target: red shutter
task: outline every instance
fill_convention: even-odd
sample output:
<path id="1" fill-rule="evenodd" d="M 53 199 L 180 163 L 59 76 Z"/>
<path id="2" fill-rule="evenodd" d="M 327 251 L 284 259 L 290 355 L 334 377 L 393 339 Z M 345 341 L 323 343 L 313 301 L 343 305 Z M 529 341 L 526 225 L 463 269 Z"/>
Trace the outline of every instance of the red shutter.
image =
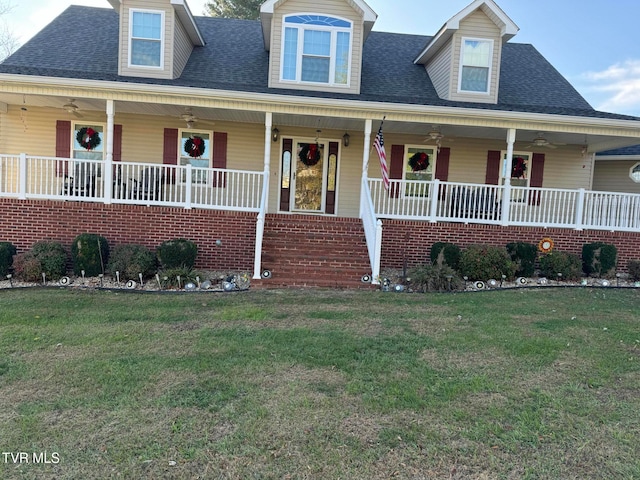
<path id="1" fill-rule="evenodd" d="M 214 132 L 213 141 L 213 157 L 212 164 L 213 168 L 223 169 L 227 169 L 227 133 L 221 132 Z M 220 172 L 213 175 L 213 186 L 216 187 L 225 188 L 227 179 L 226 174 Z"/>
<path id="2" fill-rule="evenodd" d="M 487 158 L 487 162 L 485 184 L 492 185 L 499 185 L 500 170 L 501 156 L 501 151 L 488 151 Z"/>
<path id="3" fill-rule="evenodd" d="M 403 179 L 404 159 L 404 145 L 392 145 L 389 169 L 389 179 Z M 394 198 L 398 198 L 400 191 L 398 184 L 392 184 L 390 191 L 390 196 Z"/>
<path id="4" fill-rule="evenodd" d="M 450 148 L 441 148 L 437 155 L 436 167 L 435 174 L 435 179 L 445 182 L 448 180 L 450 157 Z M 439 198 L 442 199 L 446 197 L 446 186 L 441 184 Z"/>
<path id="5" fill-rule="evenodd" d="M 114 125 L 113 140 L 113 162 L 120 162 L 122 159 L 122 125 L 117 124 Z"/>
<path id="6" fill-rule="evenodd" d="M 538 153 L 534 153 L 532 158 L 531 165 L 530 179 L 529 186 L 532 187 L 542 187 L 543 183 L 543 177 L 545 158 L 545 154 Z M 539 191 L 530 191 L 529 198 L 529 205 L 540 205 L 541 196 Z"/>
<path id="7" fill-rule="evenodd" d="M 164 130 L 163 155 L 163 164 L 168 165 L 177 165 L 178 159 L 178 148 L 179 144 L 178 137 L 179 134 L 178 129 L 166 128 Z M 172 169 L 172 173 L 169 179 L 170 183 L 175 183 L 175 170 Z"/>
<path id="8" fill-rule="evenodd" d="M 327 178 L 326 201 L 325 212 L 328 214 L 334 214 L 336 205 L 335 206 L 336 194 L 335 187 L 337 184 L 337 168 L 338 164 L 339 142 L 329 142 L 329 159 L 330 163 L 333 155 L 335 159 L 335 168 L 329 169 Z M 328 177 L 333 174 L 333 179 Z M 330 189 L 331 185 L 333 185 L 334 189 Z"/>
<path id="9" fill-rule="evenodd" d="M 56 145 L 55 156 L 58 158 L 70 158 L 71 152 L 71 121 L 59 120 L 56 123 Z M 56 176 L 66 176 L 68 173 L 68 161 L 59 161 L 56 166 Z"/>
<path id="10" fill-rule="evenodd" d="M 281 169 L 282 173 L 280 193 L 280 211 L 290 211 L 290 186 L 292 169 L 295 168 L 295 162 L 293 159 L 293 140 L 288 138 L 282 138 L 282 154 L 281 163 L 282 161 Z M 288 153 L 288 166 L 285 166 L 285 158 Z M 284 178 L 285 172 L 288 172 L 288 178 Z M 283 185 L 289 185 L 285 188 Z M 286 179 L 286 184 L 284 181 Z"/>

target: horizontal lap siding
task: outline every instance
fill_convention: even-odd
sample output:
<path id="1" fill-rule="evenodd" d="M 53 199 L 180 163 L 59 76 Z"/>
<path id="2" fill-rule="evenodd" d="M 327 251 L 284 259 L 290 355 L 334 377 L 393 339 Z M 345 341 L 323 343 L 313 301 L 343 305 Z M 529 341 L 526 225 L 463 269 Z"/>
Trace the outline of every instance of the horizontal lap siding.
<path id="1" fill-rule="evenodd" d="M 616 161 L 599 161 L 595 162 L 593 189 L 603 191 L 640 193 L 640 183 L 633 182 L 630 177 L 630 169 L 640 161 L 640 160 Z"/>
<path id="2" fill-rule="evenodd" d="M 175 45 L 173 51 L 174 58 L 173 59 L 173 77 L 177 78 L 181 75 L 184 68 L 188 61 L 193 50 L 193 45 L 184 27 L 174 12 L 175 22 L 176 26 L 175 31 Z"/>
<path id="3" fill-rule="evenodd" d="M 429 63 L 427 69 L 430 78 L 440 98 L 448 99 L 451 93 L 451 85 L 453 53 L 451 43 L 449 43 L 440 49 L 440 50 Z"/>

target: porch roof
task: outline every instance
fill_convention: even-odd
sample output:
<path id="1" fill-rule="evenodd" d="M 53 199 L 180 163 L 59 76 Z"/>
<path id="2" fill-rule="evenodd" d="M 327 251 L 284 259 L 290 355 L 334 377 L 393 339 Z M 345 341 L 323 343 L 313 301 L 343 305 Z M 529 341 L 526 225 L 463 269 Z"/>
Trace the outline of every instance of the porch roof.
<path id="1" fill-rule="evenodd" d="M 635 117 L 595 111 L 586 101 L 552 65 L 530 44 L 508 43 L 504 46 L 501 71 L 499 100 L 497 105 L 449 101 L 439 98 L 424 67 L 413 63 L 416 55 L 432 37 L 427 36 L 377 32 L 372 32 L 364 46 L 361 95 L 357 95 L 268 88 L 269 54 L 264 48 L 260 21 L 199 17 L 194 18 L 207 45 L 195 48 L 180 78 L 172 80 L 118 76 L 118 14 L 111 9 L 77 6 L 71 6 L 20 49 L 0 65 L 0 73 L 34 76 L 201 88 L 242 92 L 350 100 L 367 102 L 450 107 L 609 119 L 639 120 Z"/>

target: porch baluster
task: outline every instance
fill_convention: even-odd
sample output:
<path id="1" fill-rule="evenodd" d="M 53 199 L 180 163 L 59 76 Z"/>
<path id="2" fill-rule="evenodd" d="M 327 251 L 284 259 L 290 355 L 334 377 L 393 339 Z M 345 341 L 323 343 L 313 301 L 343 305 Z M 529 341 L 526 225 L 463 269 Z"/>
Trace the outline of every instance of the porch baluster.
<path id="1" fill-rule="evenodd" d="M 185 204 L 184 209 L 192 209 L 192 197 L 194 185 L 192 176 L 193 172 L 193 168 L 191 164 L 187 162 L 186 167 L 186 174 L 185 197 Z"/>
<path id="2" fill-rule="evenodd" d="M 510 182 L 506 177 L 504 186 L 502 188 L 502 195 L 501 216 L 502 220 L 501 225 L 508 226 L 510 222 L 510 218 L 509 218 L 511 206 L 511 196 L 512 188 Z"/>
<path id="3" fill-rule="evenodd" d="M 429 212 L 429 221 L 432 223 L 436 223 L 438 203 L 439 203 L 440 195 L 441 182 L 439 179 L 435 179 L 432 184 L 432 191 L 430 197 L 431 202 Z"/>
<path id="4" fill-rule="evenodd" d="M 19 159 L 19 199 L 24 200 L 28 197 L 26 195 L 27 191 L 27 162 L 26 153 L 21 153 Z"/>

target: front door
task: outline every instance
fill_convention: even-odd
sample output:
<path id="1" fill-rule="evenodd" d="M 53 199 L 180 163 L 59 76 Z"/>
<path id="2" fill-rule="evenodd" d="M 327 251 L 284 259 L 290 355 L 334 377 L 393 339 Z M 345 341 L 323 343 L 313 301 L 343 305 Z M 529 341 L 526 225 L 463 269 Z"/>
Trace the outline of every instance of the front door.
<path id="1" fill-rule="evenodd" d="M 338 142 L 329 142 L 318 140 L 309 141 L 288 139 L 283 139 L 283 149 L 281 171 L 281 189 L 280 210 L 304 213 L 335 213 L 335 200 L 337 173 Z"/>

